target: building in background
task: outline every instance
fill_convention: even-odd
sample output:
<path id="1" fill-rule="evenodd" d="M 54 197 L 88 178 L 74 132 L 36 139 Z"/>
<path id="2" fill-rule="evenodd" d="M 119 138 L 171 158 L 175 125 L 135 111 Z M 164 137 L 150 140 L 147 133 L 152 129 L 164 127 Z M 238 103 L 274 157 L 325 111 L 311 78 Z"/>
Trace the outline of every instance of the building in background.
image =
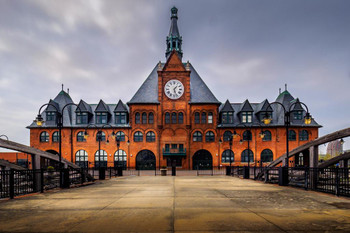
<path id="1" fill-rule="evenodd" d="M 318 137 L 318 130 L 320 126 L 313 118 L 310 125 L 305 125 L 303 119 L 306 113 L 300 102 L 291 95 L 287 89 L 279 94 L 276 101 L 283 104 L 287 110 L 292 104 L 291 115 L 291 126 L 287 136 L 284 124 L 284 110 L 279 106 L 271 105 L 267 99 L 263 100 L 259 103 L 252 103 L 247 100 L 242 103 L 233 103 L 228 100 L 222 104 L 217 99 L 189 61 L 183 62 L 182 39 L 177 25 L 178 15 L 175 6 L 171 11 L 171 25 L 169 33 L 166 39 L 166 60 L 155 65 L 150 74 L 132 98 L 126 103 L 120 100 L 115 103 L 108 104 L 101 100 L 96 104 L 90 104 L 82 100 L 74 102 L 68 93 L 62 90 L 44 111 L 43 116 L 45 122 L 41 127 L 33 123 L 29 126 L 30 132 L 30 145 L 36 148 L 58 154 L 59 135 L 57 125 L 57 115 L 56 108 L 61 110 L 68 103 L 76 103 L 78 107 L 70 106 L 63 111 L 62 152 L 63 157 L 82 166 L 114 166 L 135 167 L 139 169 L 152 169 L 176 164 L 177 167 L 185 169 L 207 169 L 216 166 L 228 166 L 231 158 L 232 165 L 249 165 L 266 165 L 286 152 L 286 136 L 290 141 L 290 150 Z M 272 122 L 268 126 L 262 125 L 262 119 L 267 112 L 272 118 Z M 308 161 L 304 155 L 302 164 L 307 165 Z M 231 146 L 230 141 L 235 134 Z M 261 138 L 262 132 L 265 136 Z"/>

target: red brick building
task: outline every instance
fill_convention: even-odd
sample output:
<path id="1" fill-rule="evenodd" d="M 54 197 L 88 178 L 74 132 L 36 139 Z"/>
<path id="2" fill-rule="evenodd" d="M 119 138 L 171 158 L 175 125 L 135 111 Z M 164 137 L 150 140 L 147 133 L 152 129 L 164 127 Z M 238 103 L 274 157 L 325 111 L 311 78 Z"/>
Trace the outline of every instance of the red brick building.
<path id="1" fill-rule="evenodd" d="M 182 41 L 177 24 L 177 10 L 174 6 L 171 11 L 171 25 L 169 34 L 166 41 L 166 61 L 155 65 L 151 73 L 129 102 L 125 105 L 121 100 L 116 104 L 107 104 L 101 99 L 98 104 L 88 104 L 82 100 L 75 106 L 70 105 L 64 108 L 66 104 L 74 103 L 68 93 L 62 90 L 44 111 L 43 116 L 45 122 L 42 126 L 38 126 L 34 123 L 29 126 L 31 146 L 57 154 L 59 137 L 57 125 L 57 108 L 61 113 L 63 108 L 62 150 L 63 157 L 83 166 L 112 166 L 116 165 L 146 169 L 174 164 L 184 169 L 209 168 L 216 166 L 228 166 L 231 158 L 232 165 L 247 165 L 249 160 L 250 165 L 265 165 L 286 152 L 286 130 L 284 124 L 284 112 L 282 107 L 276 104 L 270 105 L 267 99 L 259 103 L 251 103 L 247 100 L 243 103 L 232 103 L 228 100 L 224 103 L 219 102 L 190 63 L 182 61 Z M 312 119 L 311 124 L 305 125 L 303 119 L 306 113 L 301 103 L 286 90 L 275 99 L 290 112 L 291 123 L 289 135 L 291 149 L 318 137 L 318 130 L 320 126 Z M 273 119 L 269 125 L 262 125 L 262 119 L 267 114 Z M 307 164 L 306 155 L 302 164 Z M 260 138 L 262 130 L 265 136 Z M 231 146 L 230 141 L 235 134 Z M 88 138 L 83 137 L 87 132 Z"/>

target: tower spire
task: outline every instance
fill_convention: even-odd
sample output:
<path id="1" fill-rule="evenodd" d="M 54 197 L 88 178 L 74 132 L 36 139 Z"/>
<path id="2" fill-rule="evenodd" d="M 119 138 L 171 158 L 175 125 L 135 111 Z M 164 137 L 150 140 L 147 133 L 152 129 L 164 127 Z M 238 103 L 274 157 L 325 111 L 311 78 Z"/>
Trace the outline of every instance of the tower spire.
<path id="1" fill-rule="evenodd" d="M 168 59 L 169 56 L 173 50 L 177 51 L 178 54 L 181 59 L 183 54 L 181 48 L 182 46 L 182 38 L 180 35 L 179 30 L 177 24 L 178 17 L 177 14 L 178 9 L 174 6 L 171 10 L 171 24 L 169 34 L 167 37 L 166 42 L 167 46 L 166 53 L 166 58 Z"/>

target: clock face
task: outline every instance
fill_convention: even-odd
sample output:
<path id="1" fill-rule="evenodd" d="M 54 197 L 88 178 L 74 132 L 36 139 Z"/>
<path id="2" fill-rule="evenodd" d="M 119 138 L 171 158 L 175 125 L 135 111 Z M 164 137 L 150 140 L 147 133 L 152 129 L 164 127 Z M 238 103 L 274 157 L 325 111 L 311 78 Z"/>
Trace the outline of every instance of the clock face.
<path id="1" fill-rule="evenodd" d="M 181 97 L 183 95 L 184 91 L 184 87 L 182 83 L 178 80 L 173 79 L 171 80 L 170 80 L 165 84 L 164 91 L 167 97 L 171 99 L 177 99 Z"/>

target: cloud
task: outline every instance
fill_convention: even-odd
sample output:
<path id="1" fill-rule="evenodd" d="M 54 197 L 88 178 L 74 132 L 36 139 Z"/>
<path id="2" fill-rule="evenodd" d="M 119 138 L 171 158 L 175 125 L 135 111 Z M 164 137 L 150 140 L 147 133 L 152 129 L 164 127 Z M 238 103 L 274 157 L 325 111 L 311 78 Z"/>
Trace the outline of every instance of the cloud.
<path id="1" fill-rule="evenodd" d="M 23 128 L 33 120 L 39 107 L 58 94 L 63 82 L 69 89 L 74 102 L 83 99 L 89 103 L 97 103 L 101 98 L 108 103 L 116 103 L 119 99 L 128 102 L 159 60 L 165 61 L 165 38 L 168 32 L 170 23 L 170 8 L 175 4 L 179 9 L 179 28 L 183 38 L 184 61 L 189 60 L 219 100 L 224 101 L 241 102 L 247 98 L 253 102 L 260 102 L 267 98 L 272 101 L 278 96 L 278 89 L 288 82 L 288 88 L 294 97 L 298 97 L 308 105 L 317 121 L 325 126 L 319 131 L 323 134 L 349 125 L 346 116 L 350 114 L 350 109 L 346 108 L 350 95 L 346 88 L 350 85 L 350 33 L 347 29 L 350 16 L 347 11 L 350 5 L 349 1 L 308 1 L 300 0 L 290 1 L 260 0 L 239 1 L 223 0 L 219 2 L 206 0 L 198 1 L 179 0 L 175 2 L 158 0 L 146 1 L 99 1 L 95 0 L 65 1 L 42 0 L 24 1 L 0 1 L 0 92 L 0 107 L 5 110 L 0 119 L 0 128 L 14 140 L 29 144 L 28 130 Z M 16 115 L 16 122 L 11 118 Z"/>

